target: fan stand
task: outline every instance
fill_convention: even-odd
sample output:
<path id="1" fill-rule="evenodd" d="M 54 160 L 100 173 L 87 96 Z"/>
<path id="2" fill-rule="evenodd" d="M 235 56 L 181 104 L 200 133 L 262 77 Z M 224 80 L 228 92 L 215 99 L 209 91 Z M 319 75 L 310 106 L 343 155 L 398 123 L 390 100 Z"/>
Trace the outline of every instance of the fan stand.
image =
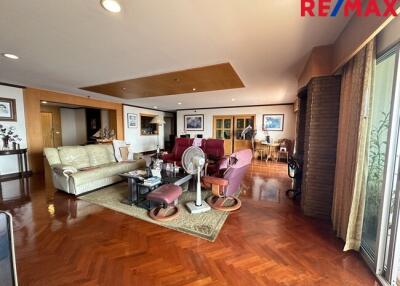
<path id="1" fill-rule="evenodd" d="M 196 201 L 187 203 L 186 205 L 189 210 L 191 214 L 196 214 L 206 212 L 211 210 L 211 208 L 201 197 L 201 184 L 200 182 L 201 168 L 198 168 L 197 177 L 197 182 L 196 197 Z"/>

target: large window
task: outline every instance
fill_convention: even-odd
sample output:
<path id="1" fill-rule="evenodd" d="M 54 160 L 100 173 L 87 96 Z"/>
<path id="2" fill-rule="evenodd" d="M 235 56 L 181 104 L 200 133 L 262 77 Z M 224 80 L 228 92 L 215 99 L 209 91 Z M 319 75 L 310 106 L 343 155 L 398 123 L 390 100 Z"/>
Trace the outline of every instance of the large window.
<path id="1" fill-rule="evenodd" d="M 381 199 L 383 190 L 384 174 L 386 159 L 389 121 L 391 111 L 392 93 L 395 72 L 396 54 L 391 55 L 378 62 L 376 67 L 371 108 L 369 113 L 370 117 L 368 157 L 368 169 L 366 189 L 366 202 L 364 216 L 362 239 L 362 246 L 371 258 L 371 260 L 375 260 L 377 249 L 377 236 L 379 217 L 379 211 L 381 203 Z"/>
<path id="2" fill-rule="evenodd" d="M 372 99 L 369 112 L 369 127 L 368 160 L 365 206 L 362 235 L 361 252 L 381 280 L 384 285 L 399 285 L 397 277 L 399 271 L 400 247 L 399 236 L 400 200 L 399 196 L 400 186 L 399 182 L 400 154 L 400 94 L 399 89 L 400 85 L 399 74 L 399 47 L 396 47 L 378 59 L 376 67 Z"/>

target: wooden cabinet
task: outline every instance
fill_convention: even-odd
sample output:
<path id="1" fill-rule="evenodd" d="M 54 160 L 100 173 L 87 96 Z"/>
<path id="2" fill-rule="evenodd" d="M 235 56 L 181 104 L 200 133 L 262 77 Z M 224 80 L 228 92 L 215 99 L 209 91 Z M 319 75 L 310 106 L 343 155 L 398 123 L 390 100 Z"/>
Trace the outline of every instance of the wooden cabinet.
<path id="1" fill-rule="evenodd" d="M 214 129 L 213 127 L 214 132 L 213 137 L 217 139 L 221 139 L 224 140 L 224 147 L 225 155 L 229 155 L 232 153 L 233 141 L 233 116 L 214 116 L 214 125 L 213 123 Z"/>
<path id="2" fill-rule="evenodd" d="M 246 134 L 245 138 L 242 138 L 241 134 L 246 127 L 251 126 L 254 131 L 255 125 L 255 115 L 240 115 L 236 116 L 230 115 L 222 115 L 220 116 L 214 116 L 213 133 L 213 138 L 224 140 L 224 144 L 225 154 L 229 155 L 234 152 L 244 149 L 252 148 L 251 138 L 252 132 Z"/>

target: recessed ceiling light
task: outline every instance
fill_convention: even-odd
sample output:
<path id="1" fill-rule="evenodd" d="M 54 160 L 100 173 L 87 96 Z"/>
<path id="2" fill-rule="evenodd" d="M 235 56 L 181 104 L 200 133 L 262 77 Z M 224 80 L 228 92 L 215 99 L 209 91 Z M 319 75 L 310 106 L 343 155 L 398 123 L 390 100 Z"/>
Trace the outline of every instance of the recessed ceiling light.
<path id="1" fill-rule="evenodd" d="M 230 99 L 232 100 L 233 103 L 235 100 L 235 98 Z"/>
<path id="2" fill-rule="evenodd" d="M 154 109 L 158 109 L 158 106 L 153 106 Z"/>
<path id="3" fill-rule="evenodd" d="M 20 58 L 16 55 L 8 53 L 2 53 L 2 57 L 3 56 L 7 58 L 15 60 L 16 60 Z"/>
<path id="4" fill-rule="evenodd" d="M 191 89 L 194 91 L 196 91 L 196 88 Z"/>
<path id="5" fill-rule="evenodd" d="M 178 105 L 182 105 L 182 103 L 180 102 L 178 102 Z"/>
<path id="6" fill-rule="evenodd" d="M 110 12 L 115 13 L 119 13 L 121 11 L 121 7 L 119 3 L 115 0 L 101 0 L 100 2 L 103 8 Z"/>
<path id="7" fill-rule="evenodd" d="M 45 101 L 40 102 L 43 104 L 47 104 L 49 102 Z"/>
<path id="8" fill-rule="evenodd" d="M 123 87 L 122 90 L 125 91 L 126 89 L 126 87 Z"/>

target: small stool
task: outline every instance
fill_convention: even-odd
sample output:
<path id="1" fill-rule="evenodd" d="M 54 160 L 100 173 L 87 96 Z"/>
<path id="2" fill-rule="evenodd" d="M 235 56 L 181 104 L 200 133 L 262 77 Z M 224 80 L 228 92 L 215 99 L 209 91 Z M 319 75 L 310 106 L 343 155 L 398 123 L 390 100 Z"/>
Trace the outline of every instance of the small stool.
<path id="1" fill-rule="evenodd" d="M 159 202 L 161 205 L 150 210 L 149 215 L 153 220 L 160 221 L 168 221 L 176 218 L 180 211 L 179 207 L 177 206 L 177 202 L 179 197 L 182 193 L 182 188 L 173 184 L 167 184 L 161 186 L 147 195 L 147 200 Z"/>

